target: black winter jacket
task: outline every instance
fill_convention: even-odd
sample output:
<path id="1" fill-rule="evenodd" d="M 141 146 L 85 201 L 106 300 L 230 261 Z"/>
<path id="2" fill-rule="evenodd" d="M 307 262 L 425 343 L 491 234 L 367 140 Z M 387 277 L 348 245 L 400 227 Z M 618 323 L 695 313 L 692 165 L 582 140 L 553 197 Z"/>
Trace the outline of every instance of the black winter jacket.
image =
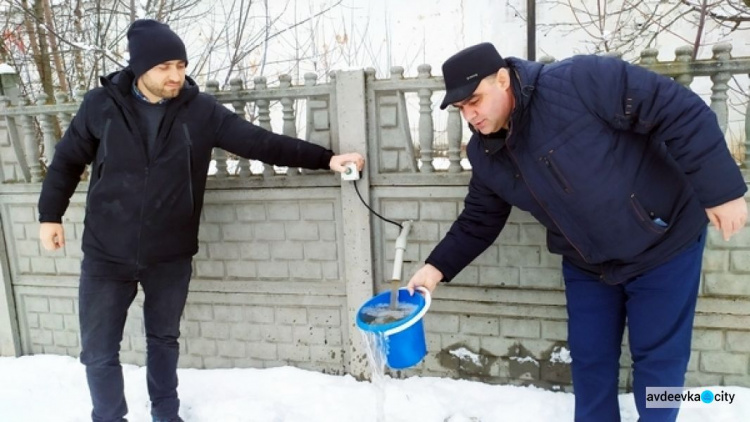
<path id="1" fill-rule="evenodd" d="M 512 206 L 528 211 L 546 227 L 548 249 L 574 265 L 608 283 L 619 283 L 666 262 L 694 242 L 708 222 L 705 209 L 743 196 L 747 188 L 738 167 L 730 155 L 715 115 L 700 97 L 670 79 L 618 59 L 593 56 L 579 56 L 549 65 L 509 58 L 515 104 L 506 141 L 474 133 L 466 149 L 473 170 L 464 209 L 445 237 L 436 247 L 426 261 L 439 269 L 449 281 L 493 242 L 504 227 Z"/>
<path id="2" fill-rule="evenodd" d="M 212 148 L 220 148 L 243 157 L 281 166 L 327 169 L 333 153 L 319 146 L 294 138 L 269 132 L 242 119 L 216 101 L 214 97 L 200 92 L 196 84 L 189 78 L 178 96 L 169 101 L 152 153 L 148 156 L 132 104 L 133 73 L 127 68 L 101 79 L 102 86 L 87 93 L 77 113 L 57 146 L 42 187 L 39 203 L 40 222 L 60 222 L 86 165 L 91 164 L 82 247 L 85 254 L 90 257 L 125 264 L 149 264 L 193 256 L 198 250 L 197 236 Z"/>

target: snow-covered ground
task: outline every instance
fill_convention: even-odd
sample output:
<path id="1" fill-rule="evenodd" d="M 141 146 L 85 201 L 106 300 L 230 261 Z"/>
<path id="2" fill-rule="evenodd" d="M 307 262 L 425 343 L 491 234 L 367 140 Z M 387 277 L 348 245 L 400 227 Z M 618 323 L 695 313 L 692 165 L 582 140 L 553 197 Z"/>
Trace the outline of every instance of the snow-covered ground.
<path id="1" fill-rule="evenodd" d="M 350 376 L 333 376 L 286 366 L 270 369 L 215 369 L 211 370 L 179 369 L 181 415 L 186 422 L 377 422 L 379 414 L 388 422 L 489 422 L 512 421 L 555 422 L 573 420 L 573 394 L 552 392 L 530 387 L 502 386 L 441 378 L 415 377 L 402 380 L 386 378 L 384 382 L 384 401 L 377 400 L 378 384 L 356 380 Z M 64 356 L 39 355 L 16 358 L 0 357 L 0 420 L 12 422 L 80 422 L 89 420 L 90 404 L 83 366 L 75 358 Z M 738 387 L 704 387 L 690 390 L 699 393 L 707 389 L 735 394 L 733 404 L 709 404 L 682 409 L 679 422 L 711 422 L 747 420 L 750 410 L 750 389 Z M 148 396 L 146 391 L 145 368 L 125 364 L 124 370 L 130 422 L 150 422 Z M 635 422 L 637 418 L 632 394 L 620 395 L 622 422 Z"/>

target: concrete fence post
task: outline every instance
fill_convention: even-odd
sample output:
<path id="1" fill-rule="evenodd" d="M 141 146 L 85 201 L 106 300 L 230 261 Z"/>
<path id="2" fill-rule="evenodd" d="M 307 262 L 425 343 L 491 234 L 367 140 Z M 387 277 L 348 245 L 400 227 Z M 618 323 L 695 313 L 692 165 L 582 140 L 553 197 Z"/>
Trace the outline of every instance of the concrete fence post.
<path id="1" fill-rule="evenodd" d="M 31 174 L 21 135 L 18 130 L 19 122 L 15 117 L 6 116 L 0 124 L 4 130 L 0 129 L 0 176 L 2 181 L 31 181 Z M 20 88 L 20 77 L 14 69 L 6 64 L 0 64 L 0 109 L 21 104 L 22 99 Z"/>
<path id="2" fill-rule="evenodd" d="M 356 314 L 360 306 L 374 294 L 370 214 L 357 197 L 354 182 L 365 200 L 369 202 L 368 169 L 366 165 L 359 181 L 342 181 L 341 194 L 344 261 L 344 275 L 346 284 L 347 304 L 347 323 L 342 325 L 348 330 L 348 373 L 358 378 L 369 378 L 366 352 L 363 340 L 355 321 Z M 358 152 L 366 156 L 367 150 L 367 142 L 365 78 L 363 71 L 342 71 L 335 74 L 335 93 L 339 146 L 339 152 Z"/>
<path id="3" fill-rule="evenodd" d="M 8 254 L 5 241 L 0 242 L 0 356 L 21 356 L 22 351 L 18 326 L 18 322 L 10 274 Z M 5 239 L 5 231 L 4 222 L 0 224 L 0 239 Z"/>
<path id="4" fill-rule="evenodd" d="M 20 356 L 21 351 L 14 297 L 12 288 L 6 242 L 2 241 L 0 245 L 0 356 Z M 3 64 L 0 68 L 0 93 L 6 105 L 18 102 L 18 75 L 11 67 Z M 15 129 L 11 121 L 6 121 L 0 137 L 12 137 L 10 131 Z M 5 222 L 0 221 L 0 239 L 5 239 Z M 0 157 L 0 177 L 5 180 L 2 161 L 4 157 Z M 20 168 L 28 170 L 23 159 L 19 159 Z M 19 156 L 19 151 L 15 150 L 16 155 Z"/>

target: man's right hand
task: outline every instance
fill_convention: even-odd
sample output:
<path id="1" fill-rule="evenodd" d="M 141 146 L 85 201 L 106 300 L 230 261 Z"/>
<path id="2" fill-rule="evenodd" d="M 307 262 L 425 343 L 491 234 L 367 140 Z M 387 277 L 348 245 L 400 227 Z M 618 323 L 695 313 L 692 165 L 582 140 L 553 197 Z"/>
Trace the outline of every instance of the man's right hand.
<path id="1" fill-rule="evenodd" d="M 421 286 L 426 288 L 432 294 L 438 283 L 444 278 L 442 272 L 432 265 L 430 264 L 426 264 L 414 274 L 407 285 L 407 288 L 411 295 L 413 295 L 416 288 Z"/>
<path id="2" fill-rule="evenodd" d="M 53 251 L 62 247 L 65 243 L 64 230 L 62 224 L 56 223 L 45 222 L 40 224 L 40 230 L 39 234 L 42 245 L 47 251 Z"/>

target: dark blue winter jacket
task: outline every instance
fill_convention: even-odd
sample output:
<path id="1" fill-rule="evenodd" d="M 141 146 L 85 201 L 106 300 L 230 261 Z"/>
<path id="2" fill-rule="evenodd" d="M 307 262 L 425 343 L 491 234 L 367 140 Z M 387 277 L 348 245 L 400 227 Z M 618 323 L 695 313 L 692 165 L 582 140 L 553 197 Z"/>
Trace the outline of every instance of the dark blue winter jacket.
<path id="1" fill-rule="evenodd" d="M 207 177 L 213 148 L 220 148 L 243 157 L 283 166 L 327 169 L 333 153 L 325 148 L 291 137 L 269 132 L 242 119 L 208 94 L 200 93 L 196 84 L 189 78 L 178 96 L 169 101 L 153 150 L 149 155 L 132 103 L 133 74 L 128 68 L 102 79 L 103 86 L 87 93 L 83 102 L 62 139 L 59 143 L 43 184 L 39 202 L 40 222 L 60 222 L 86 165 L 91 164 L 82 247 L 88 257 L 124 264 L 152 264 L 191 256 L 199 250 L 197 236 Z"/>
<path id="2" fill-rule="evenodd" d="M 492 243 L 505 225 L 512 206 L 528 211 L 546 227 L 548 248 L 574 265 L 608 283 L 623 282 L 670 259 L 694 242 L 708 221 L 705 209 L 743 196 L 747 188 L 738 167 L 730 155 L 715 115 L 699 96 L 670 79 L 615 58 L 592 56 L 578 56 L 548 65 L 511 58 L 509 62 L 515 105 L 506 139 L 475 133 L 466 148 L 473 171 L 464 209 L 445 237 L 425 261 L 439 268 L 448 282 Z"/>

